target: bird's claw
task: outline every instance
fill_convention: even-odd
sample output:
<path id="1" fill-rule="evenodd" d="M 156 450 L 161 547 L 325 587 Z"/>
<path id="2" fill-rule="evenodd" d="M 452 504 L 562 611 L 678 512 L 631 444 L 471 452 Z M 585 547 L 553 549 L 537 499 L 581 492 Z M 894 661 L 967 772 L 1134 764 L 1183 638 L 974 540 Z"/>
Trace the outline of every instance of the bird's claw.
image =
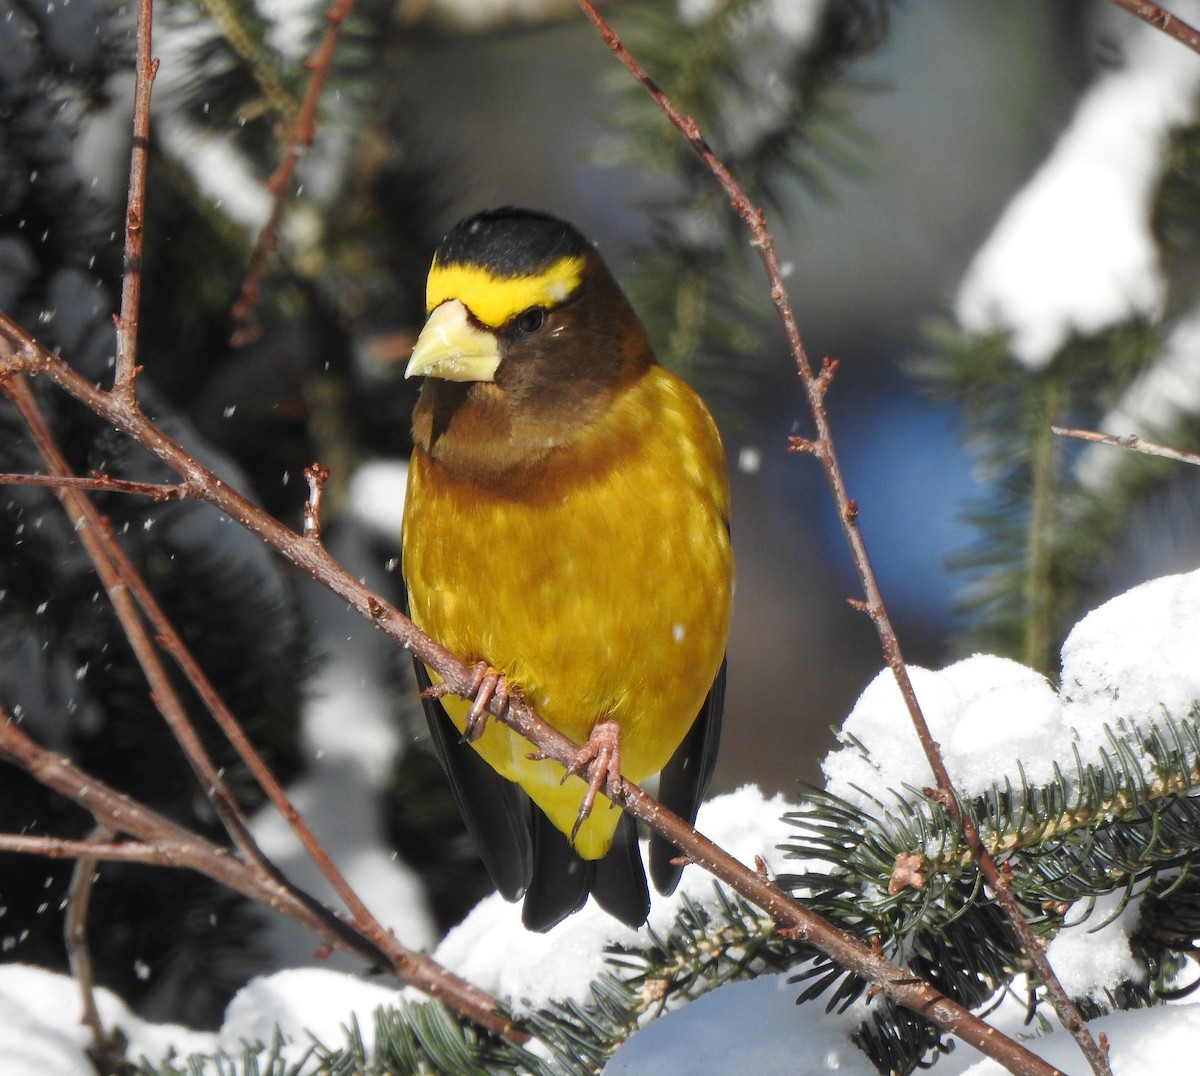
<path id="1" fill-rule="evenodd" d="M 621 785 L 620 758 L 620 726 L 614 721 L 603 721 L 594 726 L 586 744 L 582 746 L 562 778 L 564 783 L 569 776 L 586 776 L 587 787 L 569 838 L 573 842 L 581 825 L 590 816 L 597 796 L 602 790 L 610 794 Z"/>
<path id="2" fill-rule="evenodd" d="M 475 666 L 468 696 L 473 697 L 473 703 L 466 716 L 464 731 L 464 741 L 471 742 L 478 740 L 485 730 L 489 716 L 488 705 L 495 698 L 501 714 L 507 707 L 511 699 L 520 695 L 516 685 L 510 686 L 504 674 L 488 666 L 486 662 L 481 661 Z"/>

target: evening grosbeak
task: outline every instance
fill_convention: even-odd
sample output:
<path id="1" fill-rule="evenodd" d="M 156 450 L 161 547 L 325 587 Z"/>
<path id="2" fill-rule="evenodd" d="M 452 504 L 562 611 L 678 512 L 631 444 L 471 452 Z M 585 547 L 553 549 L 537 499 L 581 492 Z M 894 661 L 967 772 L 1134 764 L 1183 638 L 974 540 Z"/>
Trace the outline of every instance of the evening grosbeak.
<path id="1" fill-rule="evenodd" d="M 416 663 L 432 738 L 469 831 L 499 892 L 510 901 L 524 896 L 523 923 L 545 931 L 593 897 L 607 912 L 634 928 L 646 920 L 650 901 L 634 821 L 601 796 L 587 809 L 606 772 L 638 782 L 662 770 L 658 798 L 690 823 L 715 766 L 722 710 L 733 573 L 728 527 L 728 482 L 718 430 L 697 394 L 655 362 L 643 325 L 597 252 L 570 224 L 537 212 L 507 207 L 477 214 L 454 227 L 437 248 L 427 283 L 427 319 L 405 374 L 425 378 L 413 418 L 414 441 L 403 520 L 403 574 L 412 621 L 477 670 L 478 705 L 440 692 L 436 673 Z M 518 691 L 547 722 L 584 747 L 577 768 L 592 784 L 549 761 L 532 759 L 533 746 L 483 709 L 491 695 Z M 650 874 L 661 893 L 673 891 L 682 870 L 675 845 L 655 835 L 650 842 Z"/>

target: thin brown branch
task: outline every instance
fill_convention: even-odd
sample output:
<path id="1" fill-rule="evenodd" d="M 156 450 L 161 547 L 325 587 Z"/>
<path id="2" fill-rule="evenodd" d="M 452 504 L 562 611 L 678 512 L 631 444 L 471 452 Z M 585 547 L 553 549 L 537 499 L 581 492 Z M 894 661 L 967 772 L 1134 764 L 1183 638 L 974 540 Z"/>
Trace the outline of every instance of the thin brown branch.
<path id="1" fill-rule="evenodd" d="M 528 1037 L 496 1013 L 497 1001 L 420 953 L 405 951 L 402 960 L 378 947 L 351 924 L 284 879 L 245 862 L 75 767 L 69 759 L 44 749 L 30 739 L 4 711 L 0 709 L 0 757 L 20 767 L 44 785 L 88 810 L 99 822 L 141 841 L 152 851 L 141 861 L 192 869 L 307 927 L 333 947 L 354 954 L 375 966 L 391 968 L 400 979 L 437 998 L 491 1032 L 521 1042 Z M 136 858 L 123 856 L 124 844 L 59 841 L 46 845 L 45 855 L 82 854 L 96 858 Z M 0 841 L 0 850 L 43 851 L 37 846 L 20 849 L 19 838 L 9 834 Z"/>
<path id="2" fill-rule="evenodd" d="M 41 486 L 59 489 L 69 488 L 105 492 L 115 492 L 147 496 L 157 502 L 172 500 L 188 495 L 183 485 L 148 483 L 117 479 L 100 472 L 94 472 L 90 477 L 74 476 L 57 476 L 15 473 L 0 473 L 0 485 L 22 485 Z"/>
<path id="3" fill-rule="evenodd" d="M 1196 52 L 1200 54 L 1200 31 L 1173 15 L 1160 5 L 1149 0 L 1110 0 L 1117 6 L 1131 13 Z"/>
<path id="4" fill-rule="evenodd" d="M 197 734 L 141 620 L 114 561 L 115 543 L 111 542 L 107 523 L 83 491 L 69 485 L 54 490 L 68 515 L 98 575 L 150 687 L 151 695 L 235 845 L 248 860 L 266 866 L 268 862 L 250 833 L 246 819 Z M 67 462 L 54 441 L 25 378 L 20 376 L 0 381 L 0 388 L 16 406 L 32 435 L 44 464 L 53 476 L 70 477 Z M 136 406 L 130 397 L 123 397 L 115 391 L 110 395 L 136 414 Z"/>
<path id="5" fill-rule="evenodd" d="M 231 313 L 234 323 L 233 346 L 244 346 L 257 336 L 259 330 L 253 319 L 260 296 L 259 290 L 269 256 L 277 248 L 279 226 L 296 164 L 302 152 L 311 147 L 315 136 L 317 104 L 340 36 L 342 24 L 353 7 L 354 0 L 333 0 L 325 15 L 326 29 L 320 42 L 306 64 L 311 73 L 304 97 L 289 134 L 284 155 L 265 185 L 273 198 L 270 214 L 259 235 L 249 261 L 240 292 L 232 307 Z"/>
<path id="6" fill-rule="evenodd" d="M 125 1043 L 120 1031 L 109 1032 L 104 1028 L 95 999 L 95 976 L 87 934 L 87 920 L 98 861 L 94 856 L 84 855 L 76 860 L 69 889 L 64 927 L 64 941 L 71 973 L 80 991 L 82 1022 L 90 1031 L 92 1040 L 89 1051 L 94 1063 L 102 1072 L 117 1072 L 125 1057 Z M 109 841 L 114 835 L 109 827 L 97 824 L 87 844 Z"/>
<path id="7" fill-rule="evenodd" d="M 451 692 L 469 698 L 476 670 L 448 652 L 336 563 L 322 545 L 305 538 L 273 519 L 219 479 L 158 430 L 144 414 L 124 408 L 115 397 L 100 390 L 53 355 L 32 343 L 19 327 L 0 314 L 0 361 L 7 350 L 16 369 L 43 374 L 163 461 L 204 499 L 251 531 L 373 622 L 379 629 L 436 670 Z M 780 925 L 851 969 L 900 1004 L 920 1012 L 949 1033 L 968 1042 L 1015 1073 L 1048 1076 L 1058 1071 L 936 991 L 933 987 L 803 907 L 750 868 L 739 863 L 633 785 L 624 782 L 612 795 L 632 814 L 678 845 L 688 856 L 774 916 Z M 495 698 L 488 704 L 490 712 L 534 744 L 547 757 L 566 767 L 578 756 L 579 747 L 543 721 L 527 704 L 509 697 L 505 705 Z"/>
<path id="8" fill-rule="evenodd" d="M 866 609 L 876 629 L 886 661 L 892 671 L 929 765 L 949 811 L 956 817 L 990 887 L 1050 995 L 1060 1019 L 1074 1037 L 1097 1076 L 1112 1076 L 1106 1055 L 1096 1043 L 1079 1012 L 1058 981 L 1009 886 L 982 842 L 971 819 L 962 811 L 949 774 L 923 714 L 902 654 L 900 643 L 886 609 L 858 524 L 858 505 L 847 492 L 823 400 L 832 375 L 827 363 L 815 375 L 798 329 L 764 211 L 753 203 L 707 142 L 696 120 L 680 111 L 625 47 L 616 33 L 589 0 L 578 0 L 579 6 L 607 45 L 699 155 L 727 196 L 732 208 L 748 229 L 750 245 L 758 251 L 769 282 L 771 299 L 779 315 L 816 430 L 816 437 L 791 444 L 793 449 L 812 453 L 822 464 L 866 599 Z"/>
<path id="9" fill-rule="evenodd" d="M 325 487 L 331 472 L 326 468 L 315 462 L 304 469 L 304 476 L 309 488 L 309 494 L 304 506 L 303 519 L 303 533 L 305 537 L 317 542 L 321 541 L 321 503 Z"/>
<path id="10" fill-rule="evenodd" d="M 262 790 L 296 836 L 305 850 L 349 910 L 357 927 L 381 948 L 397 959 L 402 959 L 406 952 L 396 939 L 371 913 L 325 851 L 239 723 L 193 656 L 139 575 L 117 547 L 118 567 L 126 584 L 154 628 L 158 645 L 172 657 Z"/>
<path id="11" fill-rule="evenodd" d="M 1135 434 L 1119 436 L 1083 429 L 1071 427 L 1051 426 L 1051 432 L 1059 437 L 1072 438 L 1112 446 L 1169 459 L 1179 462 L 1200 466 L 1200 454 L 1177 449 L 1148 441 Z"/>
<path id="12" fill-rule="evenodd" d="M 86 498 L 77 493 L 80 500 L 67 506 L 73 518 L 87 520 L 87 526 L 76 526 L 95 559 L 105 553 L 106 566 L 95 563 L 125 629 L 153 687 L 151 693 L 241 851 L 264 870 L 274 871 L 251 837 L 240 810 L 222 784 L 219 774 L 199 741 L 162 670 L 137 619 L 126 607 L 130 593 L 154 627 L 156 643 L 172 656 L 242 760 L 350 912 L 358 929 L 388 955 L 393 964 L 403 965 L 412 955 L 373 915 L 329 857 L 198 664 L 128 558 L 113 540 Z M 3 382 L 4 392 L 15 396 L 43 451 L 47 466 L 65 468 L 35 410 L 22 377 Z"/>
<path id="13" fill-rule="evenodd" d="M 121 303 L 120 312 L 116 319 L 117 341 L 114 391 L 135 407 L 136 343 L 142 274 L 143 228 L 145 213 L 146 176 L 149 148 L 151 87 L 159 64 L 151 57 L 152 0 L 139 0 L 137 20 L 133 133 L 125 228 Z"/>
<path id="14" fill-rule="evenodd" d="M 136 840 L 97 841 L 26 834 L 0 833 L 0 853 L 6 852 L 39 856 L 52 859 L 69 859 L 90 858 L 96 861 L 130 863 L 177 868 L 185 866 L 178 852 L 170 846 Z M 0 757 L 4 751 L 0 745 Z"/>

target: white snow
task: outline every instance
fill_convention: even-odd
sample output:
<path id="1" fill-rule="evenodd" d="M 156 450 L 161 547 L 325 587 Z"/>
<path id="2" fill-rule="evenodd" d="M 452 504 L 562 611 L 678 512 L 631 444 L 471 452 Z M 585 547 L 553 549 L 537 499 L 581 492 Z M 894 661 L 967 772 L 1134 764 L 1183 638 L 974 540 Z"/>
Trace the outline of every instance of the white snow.
<path id="1" fill-rule="evenodd" d="M 1062 693 L 1016 662 L 979 654 L 938 672 L 914 668 L 913 681 L 961 791 L 982 791 L 1015 772 L 1017 758 L 1035 781 L 1057 758 L 1070 774 L 1076 748 L 1087 762 L 1107 743 L 1104 727 L 1139 726 L 1166 713 L 1185 718 L 1200 696 L 1200 572 L 1153 580 L 1110 601 L 1081 620 L 1063 647 Z M 847 1037 L 860 1010 L 829 1017 L 821 1004 L 793 1005 L 798 988 L 777 977 L 728 986 L 647 1023 L 611 1060 L 609 1073 L 701 1076 L 744 1069 L 768 1075 L 793 1070 L 797 1056 L 806 1057 L 807 1072 L 871 1076 L 873 1068 Z M 152 1059 L 222 1048 L 238 1057 L 243 1041 L 271 1041 L 281 1025 L 294 1062 L 316 1038 L 327 1046 L 341 1046 L 352 1013 L 369 1045 L 375 1009 L 405 995 L 391 982 L 365 983 L 357 975 L 300 967 L 255 980 L 235 997 L 218 1035 L 144 1023 L 107 992 L 99 995 L 105 1024 L 119 1024 L 131 1040 L 130 1056 Z M 481 903 L 435 952 L 441 961 L 480 986 L 521 1007 L 563 997 L 586 998 L 589 983 L 604 966 L 604 946 L 633 940 L 635 934 L 589 906 L 544 936 L 527 934 L 519 925 L 519 908 L 492 897 Z M 328 762 L 295 797 L 319 827 L 341 815 L 352 787 L 367 789 L 383 777 L 378 757 L 396 747 L 384 730 L 386 707 L 346 657 L 360 644 L 331 663 L 308 732 Z M 9 1076 L 86 1076 L 77 989 L 66 977 L 19 965 L 0 966 L 0 1071 Z M 844 727 L 874 753 L 870 765 L 852 744 L 834 751 L 825 762 L 829 790 L 848 798 L 887 797 L 891 788 L 931 783 L 889 671 L 867 687 Z M 1050 957 L 1071 990 L 1103 996 L 1105 988 L 1137 972 L 1128 941 L 1139 910 L 1137 896 L 1119 913 L 1119 896 L 1069 908 L 1066 929 L 1050 944 Z M 1111 1040 L 1113 1068 L 1121 1076 L 1190 1071 L 1200 1047 L 1200 1006 L 1192 999 L 1183 1004 L 1117 1014 L 1093 1023 Z M 704 804 L 698 827 L 747 864 L 760 854 L 774 871 L 784 866 L 776 847 L 792 833 L 780 819 L 790 805 L 747 787 Z M 372 850 L 367 802 L 348 806 L 358 840 L 338 859 L 396 929 L 428 930 L 418 887 L 391 881 L 372 893 L 373 875 L 389 865 Z M 669 929 L 681 895 L 715 907 L 714 881 L 694 865 L 685 869 L 678 895 L 654 901 L 649 925 L 661 933 Z M 1067 1035 L 1060 1032 L 1029 1042 L 1034 1051 L 1068 1071 L 1081 1071 L 1076 1045 Z M 944 1076 L 983 1076 L 1000 1070 L 963 1047 L 937 1064 Z M 1009 1034 L 1028 1036 L 1017 991 L 990 1019 Z M 338 708 L 368 712 L 362 738 L 333 736 Z M 256 829 L 268 849 L 276 851 L 271 826 L 261 820 Z M 361 758 L 344 748 L 353 738 Z"/>
<path id="2" fill-rule="evenodd" d="M 964 795 L 985 791 L 1006 774 L 1017 778 L 1016 759 L 1021 759 L 1031 779 L 1052 776 L 1051 765 L 1063 741 L 1058 697 L 1043 676 L 1014 661 L 990 655 L 974 655 L 937 672 L 910 665 L 909 674 L 934 740 L 939 743 L 953 782 Z M 867 686 L 843 726 L 843 733 L 862 743 L 871 753 L 868 761 L 852 743 L 826 757 L 822 765 L 830 793 L 863 805 L 874 796 L 887 797 L 889 789 L 929 786 L 933 776 L 915 735 L 898 735 L 912 723 L 892 672 L 886 668 Z"/>
<path id="3" fill-rule="evenodd" d="M 956 313 L 963 327 L 972 333 L 1009 332 L 1016 357 L 1035 369 L 1045 366 L 1073 332 L 1095 333 L 1138 313 L 1155 319 L 1162 310 L 1164 283 L 1150 227 L 1151 200 L 1161 167 L 1161 146 L 1170 128 L 1193 117 L 1200 72 L 1195 54 L 1159 32 L 1132 19 L 1126 19 L 1123 66 L 1100 77 L 1081 99 L 1072 121 L 1041 168 L 1010 203 L 966 273 L 956 301 Z M 1174 5 L 1175 14 L 1186 20 L 1200 15 L 1200 5 L 1191 0 Z"/>
<path id="4" fill-rule="evenodd" d="M 513 1000 L 519 1013 L 558 997 L 586 998 L 589 984 L 605 966 L 604 945 L 634 943 L 638 933 L 613 921 L 592 902 L 544 935 L 526 932 L 520 923 L 520 904 L 509 904 L 495 894 L 483 900 L 434 952 L 434 958 L 487 992 Z M 792 833 L 780 817 L 792 807 L 780 795 L 765 799 L 755 787 L 748 786 L 703 804 L 696 823 L 699 829 L 742 862 L 752 864 L 757 854 L 778 870 L 783 857 L 774 849 Z M 691 865 L 685 869 L 678 889 L 670 898 L 654 897 L 647 926 L 661 935 L 669 931 L 685 895 L 696 903 L 715 910 L 718 904 L 712 877 Z"/>
<path id="5" fill-rule="evenodd" d="M 1136 896 L 1128 899 L 1122 909 L 1121 904 L 1127 898 L 1123 890 L 1098 897 L 1094 902 L 1080 901 L 1069 910 L 1063 925 L 1080 928 L 1063 930 L 1049 944 L 1046 955 L 1065 989 L 1072 997 L 1090 996 L 1104 1002 L 1104 985 L 1128 980 L 1139 981 L 1144 979 L 1144 970 L 1134 957 L 1130 944 L 1130 936 L 1136 927 L 1141 905 Z"/>
<path id="6" fill-rule="evenodd" d="M 1192 999 L 1185 1004 L 1130 1011 L 1101 1018 L 1089 1023 L 1094 1036 L 1104 1032 L 1110 1044 L 1109 1062 L 1114 1073 L 1120 1076 L 1178 1076 L 1195 1071 L 1197 1052 L 1200 1047 L 1200 1003 Z M 1087 1066 L 1074 1041 L 1067 1033 L 1061 1031 L 1026 1044 L 1043 1059 L 1066 1072 L 1078 1073 L 1087 1071 Z M 1006 1071 L 995 1062 L 974 1058 L 975 1062 L 964 1069 L 952 1064 L 943 1069 L 944 1076 L 1000 1076 Z M 960 1063 L 968 1058 L 969 1051 L 959 1050 L 954 1059 Z"/>
<path id="7" fill-rule="evenodd" d="M 1195 309 L 1173 326 L 1152 366 L 1138 377 L 1099 424 L 1099 430 L 1118 436 L 1136 434 L 1153 440 L 1168 437 L 1174 425 L 1181 419 L 1200 412 L 1200 309 Z M 1103 493 L 1114 471 L 1122 462 L 1124 454 L 1111 446 L 1091 445 L 1081 455 L 1075 469 L 1078 480 L 1090 491 Z"/>
<path id="8" fill-rule="evenodd" d="M 406 460 L 371 460 L 358 465 L 350 478 L 344 512 L 350 515 L 380 538 L 395 544 L 399 539 L 407 481 L 408 466 Z"/>
<path id="9" fill-rule="evenodd" d="M 1151 580 L 1116 597 L 1083 618 L 1073 629 L 1062 648 L 1062 691 L 1066 721 L 1083 734 L 1094 733 L 1103 723 L 1138 727 L 1161 717 L 1163 711 L 1182 718 L 1200 696 L 1200 571 Z M 1098 737 L 1093 742 L 1104 745 Z"/>
<path id="10" fill-rule="evenodd" d="M 82 1010 L 79 991 L 72 979 L 43 969 L 19 964 L 0 965 L 0 1071 L 6 1076 L 94 1076 L 95 1071 L 83 1053 L 91 1035 L 80 1021 Z M 103 988 L 96 991 L 96 1001 L 102 1023 L 107 1030 L 118 1025 L 131 1041 L 127 1056 L 160 1060 L 171 1048 L 181 1053 L 213 1051 L 217 1036 L 173 1025 L 148 1023 L 133 1015 L 119 998 Z"/>
<path id="11" fill-rule="evenodd" d="M 396 987 L 365 982 L 353 976 L 316 968 L 306 968 L 283 972 L 254 980 L 235 995 L 227 1009 L 224 1023 L 219 1034 L 219 1046 L 232 1057 L 239 1057 L 245 1044 L 272 1043 L 278 1026 L 288 1044 L 284 1054 L 288 1063 L 297 1064 L 314 1039 L 329 1048 L 340 1047 L 346 1040 L 345 1030 L 355 1019 L 369 1049 L 373 1045 L 374 1013 L 378 1008 L 396 1004 L 399 995 Z"/>
<path id="12" fill-rule="evenodd" d="M 862 1014 L 827 1014 L 821 1004 L 797 1007 L 795 1000 L 799 987 L 787 984 L 788 975 L 767 975 L 748 982 L 730 984 L 656 1020 L 626 1041 L 614 1054 L 604 1070 L 605 1076 L 721 1076 L 740 1071 L 762 1076 L 794 1076 L 799 1070 L 808 1076 L 826 1073 L 866 1073 L 864 1056 L 848 1038 Z M 803 1069 L 797 1067 L 797 1058 L 804 1058 Z"/>
<path id="13" fill-rule="evenodd" d="M 1185 719 L 1200 693 L 1200 572 L 1155 579 L 1116 597 L 1084 617 L 1071 632 L 1062 650 L 1061 693 L 1057 693 L 1041 675 L 1017 662 L 989 655 L 975 655 L 936 672 L 913 666 L 908 667 L 917 697 L 955 785 L 965 795 L 985 792 L 1007 777 L 1018 783 L 1018 759 L 1031 783 L 1050 781 L 1056 760 L 1068 773 L 1075 769 L 1072 746 L 1077 746 L 1084 762 L 1100 762 L 1099 750 L 1111 748 L 1107 728 L 1141 727 L 1168 714 Z M 931 784 L 931 773 L 915 737 L 896 735 L 911 720 L 891 671 L 885 669 L 868 685 L 843 726 L 843 732 L 869 749 L 869 761 L 852 742 L 830 754 L 822 764 L 829 791 L 858 804 L 906 785 L 919 788 Z"/>

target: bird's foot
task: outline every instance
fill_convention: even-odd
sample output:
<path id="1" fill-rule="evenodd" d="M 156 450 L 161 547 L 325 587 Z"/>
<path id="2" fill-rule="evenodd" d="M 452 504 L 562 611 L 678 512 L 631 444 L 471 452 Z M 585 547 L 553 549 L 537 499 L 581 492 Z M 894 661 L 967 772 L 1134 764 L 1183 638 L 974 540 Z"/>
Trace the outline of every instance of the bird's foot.
<path id="1" fill-rule="evenodd" d="M 614 721 L 604 721 L 596 724 L 591 731 L 588 741 L 580 750 L 564 774 L 563 782 L 570 776 L 586 776 L 587 787 L 569 838 L 573 842 L 581 825 L 590 815 L 597 795 L 604 790 L 611 800 L 621 783 L 620 756 L 620 726 Z"/>
<path id="2" fill-rule="evenodd" d="M 488 666 L 486 662 L 481 661 L 475 666 L 468 696 L 474 700 L 466 716 L 464 739 L 468 742 L 474 742 L 484 733 L 489 715 L 488 706 L 494 697 L 502 714 L 511 699 L 520 697 L 520 690 L 515 684 L 510 686 L 504 674 Z"/>

